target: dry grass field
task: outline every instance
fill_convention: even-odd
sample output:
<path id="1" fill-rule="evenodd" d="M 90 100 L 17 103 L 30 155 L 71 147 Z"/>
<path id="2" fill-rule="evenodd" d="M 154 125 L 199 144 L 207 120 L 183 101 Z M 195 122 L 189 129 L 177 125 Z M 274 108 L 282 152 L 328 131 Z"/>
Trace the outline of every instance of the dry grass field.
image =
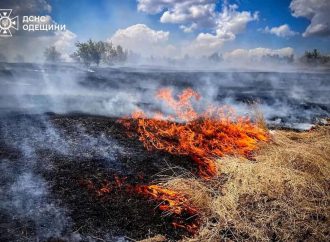
<path id="1" fill-rule="evenodd" d="M 188 178 L 178 177 L 167 178 L 163 181 L 162 185 L 189 195 L 192 203 L 200 209 L 202 224 L 197 234 L 191 238 L 184 238 L 183 241 L 191 242 L 200 241 L 330 241 L 329 207 L 330 197 L 329 189 L 330 181 L 330 126 L 319 126 L 308 132 L 297 132 L 285 130 L 270 131 L 272 138 L 271 142 L 263 145 L 255 155 L 253 161 L 238 157 L 226 157 L 218 160 L 219 172 L 217 178 L 207 182 L 195 177 Z M 163 241 L 162 237 L 154 237 L 144 241 Z"/>

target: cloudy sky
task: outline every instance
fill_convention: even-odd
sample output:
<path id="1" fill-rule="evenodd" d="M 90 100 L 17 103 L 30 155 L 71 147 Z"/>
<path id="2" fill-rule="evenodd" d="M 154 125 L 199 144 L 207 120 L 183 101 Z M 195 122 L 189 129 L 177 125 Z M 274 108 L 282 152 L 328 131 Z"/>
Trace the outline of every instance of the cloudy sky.
<path id="1" fill-rule="evenodd" d="M 230 56 L 242 52 L 250 54 L 271 52 L 300 54 L 309 49 L 317 48 L 324 52 L 330 52 L 330 0 L 69 0 L 1 0 L 1 8 L 12 8 L 17 15 L 32 14 L 46 15 L 53 21 L 67 26 L 67 31 L 56 33 L 50 36 L 37 36 L 32 33 L 28 36 L 16 36 L 16 41 L 11 41 L 10 48 L 20 48 L 14 44 L 22 46 L 39 42 L 44 45 L 53 44 L 63 51 L 70 52 L 77 40 L 83 41 L 92 38 L 96 40 L 106 40 L 114 42 L 143 55 L 180 56 L 187 54 L 199 56 L 220 52 Z M 8 40 L 0 39 L 0 46 L 8 44 Z M 23 51 L 27 47 L 21 47 Z"/>

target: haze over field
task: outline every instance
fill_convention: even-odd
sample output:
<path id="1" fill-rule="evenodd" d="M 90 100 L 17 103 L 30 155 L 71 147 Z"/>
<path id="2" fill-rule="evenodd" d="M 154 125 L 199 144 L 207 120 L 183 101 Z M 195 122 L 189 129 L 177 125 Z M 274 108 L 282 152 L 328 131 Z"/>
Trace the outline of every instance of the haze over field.
<path id="1" fill-rule="evenodd" d="M 330 0 L 64 0 L 0 0 L 0 242 L 92 242 L 96 241 L 119 242 L 138 241 L 155 237 L 151 242 L 180 241 L 329 241 L 329 183 L 330 51 Z M 45 26 L 53 26 L 50 31 L 45 31 Z M 62 30 L 53 27 L 66 25 Z"/>
<path id="2" fill-rule="evenodd" d="M 251 104 L 256 103 L 264 114 L 268 123 L 305 129 L 311 127 L 307 124 L 315 123 L 318 119 L 328 117 L 330 110 L 330 100 L 328 94 L 330 90 L 330 80 L 328 73 L 310 73 L 242 72 L 205 72 L 150 70 L 146 69 L 126 68 L 117 69 L 99 68 L 92 72 L 72 66 L 62 66 L 58 67 L 22 64 L 6 64 L 0 76 L 0 97 L 1 101 L 0 106 L 2 113 L 15 112 L 23 112 L 33 114 L 41 114 L 46 112 L 65 113 L 78 112 L 115 117 L 128 115 L 140 108 L 146 109 L 151 114 L 158 110 L 166 113 L 170 110 L 154 97 L 158 89 L 165 87 L 172 88 L 177 95 L 185 88 L 190 87 L 201 93 L 203 105 L 230 105 L 240 114 L 251 114 Z"/>

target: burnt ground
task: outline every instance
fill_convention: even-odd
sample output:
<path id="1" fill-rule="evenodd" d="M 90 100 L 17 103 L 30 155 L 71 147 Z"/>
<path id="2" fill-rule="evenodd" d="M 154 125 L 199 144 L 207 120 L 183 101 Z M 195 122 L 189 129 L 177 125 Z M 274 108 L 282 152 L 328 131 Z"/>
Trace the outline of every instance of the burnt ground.
<path id="1" fill-rule="evenodd" d="M 153 112 L 162 111 L 161 105 L 153 97 L 158 89 L 164 87 L 174 88 L 176 95 L 189 86 L 205 97 L 205 103 L 228 104 L 245 113 L 249 103 L 257 101 L 260 105 L 268 125 L 280 126 L 291 128 L 297 125 L 315 123 L 318 118 L 329 117 L 329 73 L 207 72 L 187 72 L 114 68 L 97 68 L 92 72 L 74 66 L 23 64 L 6 64 L 0 66 L 0 237 L 0 241 L 47 241 L 50 237 L 63 238 L 67 241 L 97 241 L 97 237 L 109 241 L 116 241 L 116 237 L 126 236 L 135 239 L 145 238 L 154 234 L 164 234 L 170 239 L 174 240 L 184 235 L 184 231 L 173 230 L 169 223 L 171 219 L 162 217 L 153 202 L 117 191 L 109 195 L 106 201 L 100 201 L 83 186 L 81 181 L 90 180 L 99 184 L 105 179 L 113 179 L 114 174 L 128 177 L 128 182 L 149 184 L 164 175 L 178 175 L 186 169 L 193 172 L 197 169 L 187 157 L 178 157 L 159 152 L 147 152 L 138 140 L 127 137 L 123 128 L 117 123 L 115 119 L 92 115 L 100 115 L 121 117 L 130 113 L 137 108 Z M 45 112 L 66 113 L 66 115 L 44 114 Z"/>
<path id="2" fill-rule="evenodd" d="M 106 238 L 125 237 L 136 239 L 141 239 L 158 234 L 162 234 L 173 240 L 179 239 L 183 235 L 187 235 L 184 230 L 175 230 L 171 225 L 171 216 L 163 216 L 157 208 L 157 203 L 135 195 L 116 190 L 104 199 L 96 196 L 83 185 L 85 181 L 90 180 L 100 185 L 104 180 L 114 180 L 114 175 L 127 176 L 128 183 L 150 184 L 164 175 L 177 175 L 183 173 L 185 169 L 195 173 L 196 169 L 189 158 L 173 156 L 165 153 L 147 151 L 136 138 L 128 138 L 126 131 L 116 119 L 97 116 L 91 116 L 74 114 L 68 115 L 60 115 L 48 114 L 47 117 L 41 117 L 15 115 L 7 118 L 7 122 L 3 119 L 0 142 L 0 158 L 3 167 L 7 161 L 6 168 L 8 175 L 0 178 L 0 187 L 10 202 L 10 195 L 6 194 L 5 189 L 9 189 L 16 176 L 9 175 L 8 167 L 17 174 L 24 170 L 32 170 L 33 174 L 40 176 L 46 181 L 49 192 L 46 199 L 56 204 L 57 207 L 64 208 L 69 225 L 62 227 L 61 236 L 67 236 L 73 233 L 79 233 L 82 237 L 99 238 Z M 37 226 L 47 226 L 48 220 L 45 225 L 36 224 L 28 215 L 20 214 L 19 216 L 0 208 L 0 241 L 30 241 L 36 238 L 47 240 L 47 236 L 38 235 Z M 114 155 L 114 159 L 108 159 L 107 153 L 100 155 L 98 147 L 106 147 L 109 143 L 100 144 L 102 139 L 109 140 L 120 150 Z M 29 155 L 23 147 L 27 144 L 21 141 L 25 139 L 34 150 L 29 150 Z M 66 147 L 64 152 L 58 149 L 62 141 L 58 140 L 64 140 Z M 31 132 L 25 132 L 31 124 L 37 128 Z M 54 142 L 53 131 L 59 134 Z M 81 145 L 86 142 L 86 136 L 89 140 L 86 145 Z M 10 133 L 10 139 L 8 135 L 8 128 Z"/>

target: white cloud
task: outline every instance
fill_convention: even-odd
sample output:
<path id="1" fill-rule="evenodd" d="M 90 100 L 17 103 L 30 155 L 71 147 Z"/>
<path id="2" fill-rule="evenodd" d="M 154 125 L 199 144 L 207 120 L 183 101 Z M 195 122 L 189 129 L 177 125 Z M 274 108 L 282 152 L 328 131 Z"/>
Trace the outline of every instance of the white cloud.
<path id="1" fill-rule="evenodd" d="M 181 1 L 183 2 L 175 3 L 174 7 L 164 12 L 160 19 L 162 23 L 185 24 L 189 25 L 194 24 L 200 28 L 205 27 L 213 27 L 214 23 L 215 12 L 214 11 L 215 7 L 215 3 L 208 4 L 209 1 Z"/>
<path id="2" fill-rule="evenodd" d="M 244 31 L 248 23 L 252 21 L 258 20 L 258 12 L 252 13 L 247 11 L 243 11 L 241 12 L 237 11 L 238 6 L 234 4 L 234 5 L 225 6 L 223 7 L 223 11 L 220 13 L 218 18 L 216 22 L 217 24 L 216 30 L 217 36 L 218 36 L 223 39 L 233 39 L 237 36 L 235 35 Z"/>
<path id="3" fill-rule="evenodd" d="M 295 17 L 303 17 L 308 19 L 311 21 L 309 25 L 303 34 L 304 37 L 313 36 L 330 36 L 330 0 L 292 0 L 290 7 L 292 11 L 292 15 Z"/>
<path id="4" fill-rule="evenodd" d="M 107 40 L 116 45 L 120 45 L 127 49 L 131 50 L 144 56 L 152 56 L 150 55 L 159 56 L 169 56 L 175 53 L 175 48 L 168 43 L 169 37 L 170 32 L 160 31 L 154 30 L 143 24 L 137 24 L 124 29 L 120 29 L 110 38 Z"/>
<path id="5" fill-rule="evenodd" d="M 189 21 L 198 20 L 209 17 L 209 14 L 213 15 L 213 10 L 215 6 L 215 0 L 183 0 L 179 1 L 175 0 L 138 0 L 138 10 L 150 14 L 155 14 L 160 13 L 164 11 L 161 17 L 161 21 L 164 23 L 184 23 Z"/>
<path id="6" fill-rule="evenodd" d="M 62 53 L 62 58 L 66 61 L 71 61 L 71 59 L 70 54 L 74 52 L 75 43 L 77 38 L 76 34 L 70 31 L 71 30 L 67 30 L 65 31 L 59 31 L 55 32 L 55 37 L 54 35 L 50 41 L 54 42 L 53 43 L 53 46 Z"/>
<path id="7" fill-rule="evenodd" d="M 218 52 L 223 45 L 225 41 L 218 36 L 207 33 L 200 33 L 195 40 L 183 47 L 183 53 L 186 54 L 196 56 L 198 57 L 206 55 L 205 56 L 215 53 L 214 52 Z"/>
<path id="8" fill-rule="evenodd" d="M 13 13 L 17 15 L 26 15 L 41 14 L 50 13 L 52 9 L 51 5 L 49 4 L 47 0 L 1 0 L 1 8 L 4 9 L 8 8 L 13 10 Z"/>
<path id="9" fill-rule="evenodd" d="M 258 14 L 257 12 L 253 14 L 251 12 L 243 11 L 241 12 L 237 11 L 238 5 L 231 5 L 227 6 L 223 6 L 223 9 L 221 13 L 219 13 L 216 21 L 215 34 L 205 33 L 200 33 L 195 40 L 184 49 L 185 54 L 193 53 L 200 56 L 205 55 L 209 55 L 215 52 L 218 52 L 222 46 L 226 41 L 233 40 L 236 38 L 236 35 L 244 31 L 246 27 L 249 22 L 254 21 L 258 19 Z"/>
<path id="10" fill-rule="evenodd" d="M 263 48 L 259 47 L 261 48 L 249 49 L 237 49 L 230 52 L 224 53 L 223 58 L 224 56 L 224 60 L 228 61 L 239 62 L 248 62 L 252 60 L 255 61 L 262 60 L 262 58 L 267 56 L 271 56 L 276 57 L 274 56 L 283 57 L 291 57 L 294 53 L 294 52 L 293 48 L 289 47 L 284 48 L 280 49 L 275 49 Z"/>
<path id="11" fill-rule="evenodd" d="M 186 33 L 190 33 L 196 30 L 197 29 L 197 25 L 196 23 L 192 23 L 190 26 L 182 25 L 180 25 L 180 29 L 181 29 Z"/>
<path id="12" fill-rule="evenodd" d="M 47 32 L 36 37 L 35 33 L 33 33 L 28 34 L 32 37 L 35 36 L 35 41 L 34 41 L 38 47 L 38 49 L 42 51 L 48 47 L 50 46 L 54 46 L 62 55 L 63 60 L 67 61 L 71 61 L 70 55 L 74 50 L 74 43 L 76 42 L 76 38 L 77 38 L 76 34 L 67 29 L 63 31 L 61 31 Z M 53 20 L 51 16 L 47 15 L 46 16 L 46 20 L 42 22 L 31 22 L 29 23 L 35 25 L 54 24 L 58 24 L 57 22 Z"/>
<path id="13" fill-rule="evenodd" d="M 151 14 L 157 14 L 161 13 L 160 21 L 163 23 L 167 23 L 180 24 L 180 29 L 187 33 L 190 33 L 199 29 L 205 29 L 209 31 L 199 33 L 196 39 L 182 47 L 182 54 L 193 54 L 199 56 L 211 54 L 218 51 L 221 48 L 225 41 L 234 40 L 238 34 L 244 31 L 248 23 L 252 21 L 258 20 L 258 12 L 238 11 L 238 6 L 235 4 L 229 6 L 225 0 L 220 13 L 216 9 L 216 0 L 183 0 L 179 1 L 175 0 L 138 0 L 138 10 L 144 12 Z"/>
<path id="14" fill-rule="evenodd" d="M 40 62 L 44 60 L 43 55 L 45 49 L 51 46 L 55 46 L 63 55 L 64 60 L 70 60 L 69 54 L 73 52 L 76 39 L 76 35 L 69 30 L 61 31 L 23 31 L 22 28 L 20 30 L 13 33 L 13 37 L 9 38 L 2 38 L 0 41 L 0 46 L 1 52 L 5 54 L 9 60 L 13 60 L 17 54 L 23 55 L 26 61 L 35 61 Z M 57 24 L 50 15 L 52 8 L 46 0 L 4 0 L 2 7 L 13 9 L 14 14 L 19 14 L 20 16 L 29 14 L 39 16 L 46 16 L 45 21 L 41 22 L 30 22 L 33 26 L 42 25 Z"/>
<path id="15" fill-rule="evenodd" d="M 144 12 L 151 14 L 156 14 L 162 11 L 166 6 L 170 5 L 174 5 L 175 1 L 173 0 L 174 1 L 168 0 L 170 1 L 162 0 L 138 0 L 138 10 Z"/>
<path id="16" fill-rule="evenodd" d="M 298 34 L 298 33 L 290 29 L 289 25 L 287 24 L 283 24 L 283 25 L 276 27 L 270 28 L 267 26 L 264 30 L 265 33 L 268 33 L 276 35 L 276 36 L 285 38 L 286 37 L 291 37 Z"/>
<path id="17" fill-rule="evenodd" d="M 180 28 L 186 32 L 190 32 L 199 28 L 210 28 L 225 32 L 231 31 L 238 32 L 245 28 L 246 23 L 252 20 L 256 20 L 258 18 L 257 13 L 252 14 L 251 12 L 246 11 L 238 12 L 237 10 L 238 6 L 234 4 L 229 6 L 226 1 L 223 5 L 223 10 L 219 14 L 216 10 L 216 0 L 183 0 L 179 1 L 173 0 L 138 0 L 138 10 L 151 14 L 162 13 L 160 20 L 163 23 L 181 24 Z"/>

